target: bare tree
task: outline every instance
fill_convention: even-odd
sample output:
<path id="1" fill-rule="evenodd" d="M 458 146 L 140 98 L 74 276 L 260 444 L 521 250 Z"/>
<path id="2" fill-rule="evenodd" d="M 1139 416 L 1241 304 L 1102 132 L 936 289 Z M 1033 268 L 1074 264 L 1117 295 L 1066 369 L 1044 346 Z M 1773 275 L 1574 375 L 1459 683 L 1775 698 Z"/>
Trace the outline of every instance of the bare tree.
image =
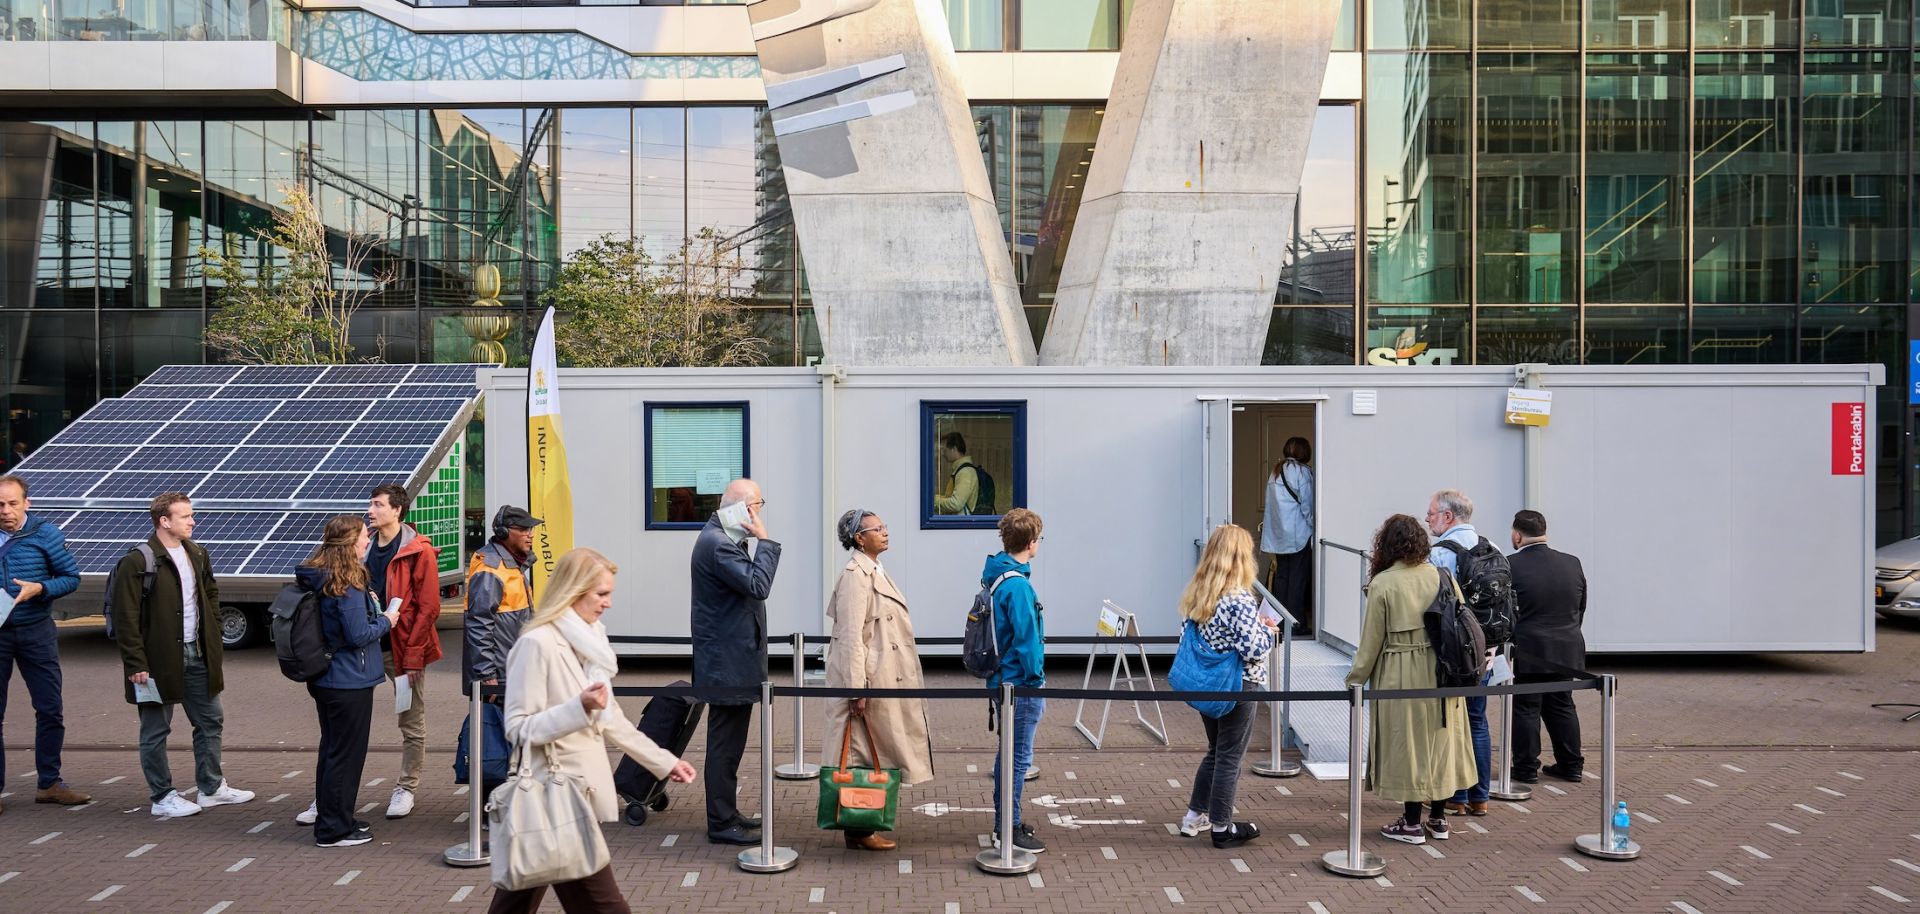
<path id="1" fill-rule="evenodd" d="M 247 364 L 343 364 L 355 361 L 350 336 L 353 314 L 395 279 L 390 271 L 368 272 L 368 263 L 376 245 L 367 236 L 351 229 L 342 231 L 344 254 L 336 260 L 329 246 L 329 230 L 311 196 L 301 188 L 282 188 L 287 203 L 274 213 L 272 227 L 255 231 L 263 250 L 258 256 L 232 250 L 201 249 L 208 277 L 215 285 L 216 311 L 209 321 L 204 339 L 225 361 Z"/>

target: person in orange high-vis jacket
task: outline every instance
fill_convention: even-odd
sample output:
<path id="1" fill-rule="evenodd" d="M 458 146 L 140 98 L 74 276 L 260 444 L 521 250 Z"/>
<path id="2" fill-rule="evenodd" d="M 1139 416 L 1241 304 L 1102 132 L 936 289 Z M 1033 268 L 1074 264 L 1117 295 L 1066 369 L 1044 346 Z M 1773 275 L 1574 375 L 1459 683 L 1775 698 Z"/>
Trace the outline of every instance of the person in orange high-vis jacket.
<path id="1" fill-rule="evenodd" d="M 399 614 L 390 634 L 391 649 L 385 652 L 386 676 L 393 681 L 405 676 L 411 692 L 411 706 L 397 716 L 403 742 L 402 769 L 385 815 L 391 820 L 411 813 L 424 764 L 426 744 L 425 669 L 443 656 L 436 625 L 441 608 L 437 549 L 429 539 L 402 521 L 412 501 L 404 487 L 390 484 L 377 487 L 370 497 L 368 514 L 372 536 L 367 558 L 370 586 L 383 610 L 398 603 Z"/>
<path id="2" fill-rule="evenodd" d="M 469 684 L 499 685 L 505 680 L 508 654 L 530 614 L 532 603 L 530 560 L 532 529 L 543 522 L 517 506 L 503 506 L 493 518 L 493 536 L 488 545 L 473 554 L 469 563 L 463 645 L 463 693 L 468 694 Z"/>

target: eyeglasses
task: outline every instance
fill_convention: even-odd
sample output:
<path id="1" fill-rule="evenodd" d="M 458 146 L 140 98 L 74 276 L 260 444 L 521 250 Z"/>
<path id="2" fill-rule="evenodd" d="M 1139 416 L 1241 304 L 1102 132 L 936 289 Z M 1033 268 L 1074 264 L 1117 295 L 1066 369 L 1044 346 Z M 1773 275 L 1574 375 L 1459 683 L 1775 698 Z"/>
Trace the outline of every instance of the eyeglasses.
<path id="1" fill-rule="evenodd" d="M 756 508 L 761 508 L 765 506 L 767 501 L 763 498 L 756 501 L 749 503 L 749 507 Z"/>
<path id="2" fill-rule="evenodd" d="M 861 534 L 870 533 L 880 533 L 884 534 L 888 532 L 888 526 L 883 524 L 872 527 L 867 527 L 860 530 Z"/>

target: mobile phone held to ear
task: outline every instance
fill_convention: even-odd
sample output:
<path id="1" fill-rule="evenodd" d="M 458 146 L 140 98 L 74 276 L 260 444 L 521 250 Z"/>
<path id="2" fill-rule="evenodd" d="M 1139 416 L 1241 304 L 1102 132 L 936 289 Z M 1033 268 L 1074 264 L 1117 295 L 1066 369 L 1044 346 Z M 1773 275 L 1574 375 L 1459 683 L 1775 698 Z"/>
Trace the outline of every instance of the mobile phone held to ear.
<path id="1" fill-rule="evenodd" d="M 717 513 L 717 517 L 725 530 L 736 537 L 745 532 L 751 519 L 749 510 L 745 502 L 739 502 L 721 507 Z"/>

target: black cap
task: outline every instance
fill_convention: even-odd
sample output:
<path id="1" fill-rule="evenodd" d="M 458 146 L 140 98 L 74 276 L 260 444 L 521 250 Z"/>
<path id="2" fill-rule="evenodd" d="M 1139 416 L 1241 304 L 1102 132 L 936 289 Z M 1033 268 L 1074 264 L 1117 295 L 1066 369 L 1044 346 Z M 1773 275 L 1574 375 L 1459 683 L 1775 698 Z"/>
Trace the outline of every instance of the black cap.
<path id="1" fill-rule="evenodd" d="M 500 508 L 493 519 L 492 526 L 496 534 L 504 533 L 508 528 L 515 527 L 530 529 L 542 524 L 542 520 L 533 516 L 523 508 L 509 505 Z"/>

